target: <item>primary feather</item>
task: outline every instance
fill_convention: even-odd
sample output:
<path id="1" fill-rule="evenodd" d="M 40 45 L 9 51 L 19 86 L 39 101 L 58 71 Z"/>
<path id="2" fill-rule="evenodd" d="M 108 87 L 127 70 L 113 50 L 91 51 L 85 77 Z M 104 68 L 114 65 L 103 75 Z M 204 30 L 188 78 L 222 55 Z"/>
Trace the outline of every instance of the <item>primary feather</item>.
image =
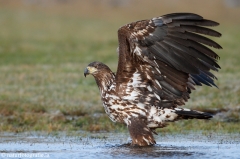
<path id="1" fill-rule="evenodd" d="M 118 68 L 115 75 L 105 64 L 98 62 L 94 62 L 88 65 L 85 74 L 92 74 L 95 78 L 99 88 L 104 108 L 106 112 L 112 121 L 125 123 L 128 127 L 132 140 L 132 144 L 141 146 L 152 145 L 155 141 L 152 134 L 156 128 L 160 128 L 166 126 L 166 121 L 173 121 L 181 119 L 189 119 L 194 118 L 207 119 L 212 117 L 211 114 L 177 107 L 185 104 L 190 97 L 191 91 L 195 89 L 195 86 L 204 84 L 210 86 L 216 86 L 214 82 L 215 76 L 209 71 L 213 70 L 217 72 L 220 67 L 217 63 L 219 56 L 213 51 L 209 47 L 220 49 L 223 48 L 218 44 L 204 35 L 218 37 L 222 36 L 219 32 L 204 27 L 209 26 L 216 26 L 219 24 L 213 21 L 204 19 L 200 15 L 189 13 L 176 13 L 165 15 L 147 20 L 138 21 L 123 26 L 118 30 L 119 52 Z"/>

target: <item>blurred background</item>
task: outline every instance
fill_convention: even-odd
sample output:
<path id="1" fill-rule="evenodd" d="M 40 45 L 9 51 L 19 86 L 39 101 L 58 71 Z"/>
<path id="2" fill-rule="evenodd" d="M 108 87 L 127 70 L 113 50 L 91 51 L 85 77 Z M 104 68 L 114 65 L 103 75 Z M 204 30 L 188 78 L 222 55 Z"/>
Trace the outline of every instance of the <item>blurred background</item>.
<path id="1" fill-rule="evenodd" d="M 112 123 L 105 114 L 101 103 L 97 85 L 92 77 L 84 78 L 83 73 L 84 68 L 92 61 L 100 61 L 105 63 L 115 72 L 117 68 L 117 58 L 116 49 L 118 45 L 117 38 L 117 31 L 119 27 L 133 21 L 147 19 L 165 14 L 176 12 L 191 12 L 199 14 L 205 18 L 220 22 L 220 26 L 214 28 L 224 35 L 220 38 L 214 38 L 224 49 L 215 51 L 221 56 L 220 65 L 222 69 L 216 75 L 220 79 L 216 82 L 219 88 L 200 87 L 193 93 L 189 102 L 186 107 L 216 113 L 216 117 L 207 124 L 202 121 L 181 121 L 182 128 L 172 124 L 167 128 L 159 130 L 163 132 L 188 130 L 224 131 L 228 132 L 237 131 L 240 119 L 240 80 L 240 64 L 240 44 L 240 0 L 153 0 L 149 1 L 141 0 L 90 0 L 86 1 L 68 0 L 0 0 L 0 118 L 0 131 L 20 132 L 25 131 L 74 131 L 78 130 L 99 131 L 125 130 L 124 126 Z"/>

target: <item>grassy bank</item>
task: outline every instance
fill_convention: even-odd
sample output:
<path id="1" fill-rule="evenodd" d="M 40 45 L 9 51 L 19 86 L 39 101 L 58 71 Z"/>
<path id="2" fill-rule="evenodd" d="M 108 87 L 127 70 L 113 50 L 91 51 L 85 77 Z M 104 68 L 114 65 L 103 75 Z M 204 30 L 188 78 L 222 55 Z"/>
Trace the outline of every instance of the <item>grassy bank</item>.
<path id="1" fill-rule="evenodd" d="M 101 61 L 109 65 L 112 70 L 116 70 L 117 64 L 117 56 L 116 52 L 117 44 L 117 29 L 128 21 L 113 19 L 100 19 L 77 16 L 40 12 L 42 11 L 25 10 L 4 8 L 0 10 L 1 27 L 0 38 L 0 114 L 1 120 L 0 127 L 0 131 L 22 132 L 23 131 L 45 131 L 49 132 L 58 131 L 74 131 L 78 130 L 97 131 L 122 131 L 126 130 L 124 125 L 112 123 L 105 114 L 101 104 L 98 89 L 93 78 L 89 77 L 86 80 L 83 75 L 83 69 L 92 61 Z M 215 88 L 203 87 L 197 89 L 191 96 L 191 98 L 185 107 L 201 110 L 205 110 L 213 112 L 218 112 L 213 120 L 207 121 L 199 121 L 195 120 L 183 121 L 172 123 L 166 128 L 159 130 L 164 133 L 171 132 L 180 132 L 186 130 L 198 130 L 218 132 L 218 131 L 229 132 L 239 132 L 240 112 L 240 63 L 240 47 L 239 43 L 240 37 L 239 27 L 227 24 L 217 28 L 224 36 L 219 39 L 215 39 L 223 46 L 224 50 L 217 51 L 221 57 L 220 61 L 221 71 L 215 74 L 220 79 L 216 82 L 220 89 Z"/>

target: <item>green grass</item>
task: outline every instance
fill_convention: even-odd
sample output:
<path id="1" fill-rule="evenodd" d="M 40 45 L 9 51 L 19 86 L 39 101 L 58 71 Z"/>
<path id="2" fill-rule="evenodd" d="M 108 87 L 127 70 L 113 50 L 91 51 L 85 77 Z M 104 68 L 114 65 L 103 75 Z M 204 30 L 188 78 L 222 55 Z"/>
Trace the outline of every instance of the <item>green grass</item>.
<path id="1" fill-rule="evenodd" d="M 100 19 L 58 14 L 50 14 L 40 11 L 13 9 L 4 8 L 0 10 L 1 27 L 0 38 L 0 114 L 1 118 L 0 127 L 0 131 L 18 132 L 27 131 L 44 131 L 48 132 L 85 130 L 90 131 L 122 131 L 126 130 L 124 125 L 112 123 L 105 114 L 101 103 L 97 85 L 92 77 L 84 78 L 83 71 L 87 64 L 93 61 L 101 61 L 109 65 L 112 70 L 116 72 L 117 62 L 117 56 L 116 52 L 117 44 L 117 28 L 127 22 L 114 19 Z M 170 123 L 168 127 L 158 130 L 163 133 L 191 131 L 224 132 L 239 132 L 240 112 L 240 71 L 240 61 L 239 46 L 240 36 L 239 27 L 227 25 L 217 28 L 224 36 L 217 40 L 225 49 L 217 51 L 221 57 L 220 61 L 221 71 L 215 74 L 220 79 L 216 82 L 220 89 L 207 87 L 199 87 L 191 96 L 191 98 L 185 107 L 193 108 L 199 110 L 226 110 L 222 113 L 212 120 L 208 121 L 191 120 L 179 121 L 176 123 Z"/>

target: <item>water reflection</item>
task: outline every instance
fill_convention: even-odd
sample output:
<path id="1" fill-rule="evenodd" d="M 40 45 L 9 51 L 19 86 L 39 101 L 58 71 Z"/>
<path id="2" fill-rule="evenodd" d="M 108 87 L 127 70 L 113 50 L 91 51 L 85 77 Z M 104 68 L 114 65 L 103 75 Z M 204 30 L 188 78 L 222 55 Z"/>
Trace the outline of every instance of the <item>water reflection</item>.
<path id="1" fill-rule="evenodd" d="M 161 158 L 165 157 L 169 158 L 180 158 L 185 157 L 183 158 L 189 157 L 193 155 L 201 155 L 201 153 L 194 152 L 183 146 L 178 147 L 176 146 L 162 146 L 159 144 L 157 144 L 153 146 L 146 147 L 142 147 L 130 146 L 130 144 L 121 144 L 123 145 L 109 146 L 106 149 L 106 154 L 107 152 L 110 156 L 117 157 L 128 157 L 147 158 L 157 158 L 161 157 Z"/>
<path id="2" fill-rule="evenodd" d="M 38 136 L 24 136 L 14 135 L 0 136 L 0 153 L 14 153 L 18 152 L 31 153 L 48 153 L 51 158 L 105 158 L 155 158 L 212 158 L 238 158 L 240 155 L 239 151 L 240 143 L 240 134 L 222 135 L 216 135 L 213 137 L 204 136 L 196 134 L 191 135 L 160 136 L 155 139 L 159 142 L 154 146 L 146 147 L 134 147 L 129 144 L 122 144 L 127 142 L 128 135 L 122 134 L 91 134 L 91 136 L 77 137 L 67 137 L 59 136 L 61 137 Z"/>

